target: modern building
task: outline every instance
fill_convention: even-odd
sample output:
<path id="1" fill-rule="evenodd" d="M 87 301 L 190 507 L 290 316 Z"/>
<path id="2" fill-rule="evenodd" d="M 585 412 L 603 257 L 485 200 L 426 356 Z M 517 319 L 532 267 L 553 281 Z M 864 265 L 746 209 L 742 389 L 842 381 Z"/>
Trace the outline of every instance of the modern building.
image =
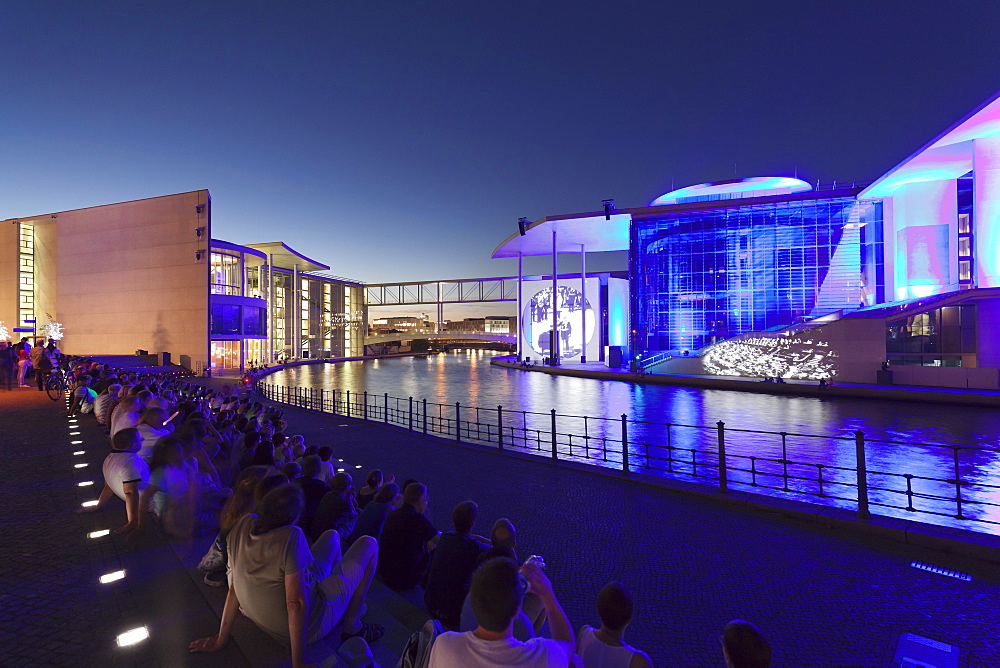
<path id="1" fill-rule="evenodd" d="M 833 184 L 822 189 L 791 177 L 760 177 L 703 184 L 671 191 L 644 207 L 620 210 L 606 200 L 603 212 L 551 216 L 527 223 L 498 246 L 492 257 L 551 256 L 581 254 L 603 251 L 628 251 L 627 335 L 614 342 L 602 335 L 617 315 L 608 301 L 595 308 L 563 289 L 582 294 L 591 277 L 533 289 L 532 303 L 554 305 L 540 310 L 533 323 L 542 335 L 525 335 L 532 319 L 523 318 L 520 353 L 553 354 L 548 341 L 559 341 L 554 353 L 559 361 L 583 361 L 597 338 L 597 356 L 613 367 L 619 360 L 648 371 L 881 382 L 997 388 L 1000 359 L 1000 339 L 985 334 L 1000 320 L 1000 95 L 992 98 L 876 181 L 866 184 Z M 595 326 L 564 321 L 568 312 L 598 313 Z"/>
<path id="2" fill-rule="evenodd" d="M 138 349 L 154 354 L 167 353 L 172 361 L 197 371 L 205 367 L 230 368 L 285 359 L 353 356 L 362 354 L 365 316 L 362 283 L 326 275 L 329 268 L 278 242 L 242 246 L 212 238 L 211 197 L 207 189 L 173 195 L 13 219 L 0 226 L 0 244 L 9 250 L 0 257 L 0 320 L 13 336 L 34 336 L 50 320 L 61 324 L 65 337 L 60 346 L 66 353 L 90 355 L 132 354 Z"/>

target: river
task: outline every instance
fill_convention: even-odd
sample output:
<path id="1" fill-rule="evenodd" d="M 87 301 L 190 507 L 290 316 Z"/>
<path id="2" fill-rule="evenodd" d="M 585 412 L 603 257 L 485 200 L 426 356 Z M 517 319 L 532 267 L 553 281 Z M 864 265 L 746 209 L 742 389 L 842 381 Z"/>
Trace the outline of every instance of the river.
<path id="1" fill-rule="evenodd" d="M 453 416 L 455 402 L 462 404 L 461 420 L 497 425 L 496 406 L 502 406 L 508 442 L 549 452 L 550 409 L 557 410 L 559 448 L 578 459 L 601 465 L 621 466 L 621 415 L 627 415 L 630 465 L 635 470 L 714 484 L 718 478 L 718 421 L 724 422 L 730 486 L 792 498 L 823 494 L 806 500 L 855 509 L 856 430 L 864 434 L 871 501 L 899 508 L 873 507 L 871 512 L 1000 534 L 1000 525 L 968 518 L 1000 523 L 1000 488 L 1000 452 L 997 448 L 1000 412 L 992 408 L 866 399 L 802 397 L 620 382 L 550 375 L 490 366 L 492 351 L 472 350 L 436 355 L 289 367 L 267 377 L 266 383 L 369 394 L 373 413 L 383 407 L 385 394 L 390 395 L 390 416 L 406 424 L 410 396 L 416 400 L 419 425 L 420 401 L 424 398 L 443 422 Z M 960 505 L 954 501 L 956 467 L 963 486 Z M 758 432 L 786 432 L 784 452 L 780 434 Z M 905 495 L 908 481 L 913 495 Z M 590 452 L 596 443 L 600 455 Z"/>

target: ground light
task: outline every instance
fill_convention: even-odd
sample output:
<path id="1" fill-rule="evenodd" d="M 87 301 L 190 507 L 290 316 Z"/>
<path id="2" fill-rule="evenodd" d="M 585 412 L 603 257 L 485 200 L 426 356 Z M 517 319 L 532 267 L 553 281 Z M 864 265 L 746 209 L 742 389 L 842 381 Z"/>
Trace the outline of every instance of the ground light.
<path id="1" fill-rule="evenodd" d="M 80 432 L 70 432 L 70 434 L 68 435 L 75 436 L 79 435 L 82 433 Z"/>
<path id="2" fill-rule="evenodd" d="M 76 441 L 71 441 L 71 444 L 76 445 L 81 444 L 84 442 L 83 441 L 78 441 L 80 440 Z"/>
<path id="3" fill-rule="evenodd" d="M 149 637 L 147 627 L 143 626 L 124 632 L 117 637 L 117 642 L 120 647 L 123 647 L 141 642 Z"/>
<path id="4" fill-rule="evenodd" d="M 89 486 L 93 485 L 93 481 L 84 481 L 77 484 L 81 487 Z"/>
<path id="5" fill-rule="evenodd" d="M 105 584 L 113 582 L 119 580 L 124 579 L 125 575 L 125 570 L 119 570 L 117 571 L 111 572 L 101 576 L 100 579 L 100 583 Z"/>
<path id="6" fill-rule="evenodd" d="M 91 500 L 81 503 L 82 507 L 92 507 L 97 505 L 98 504 L 98 500 Z"/>
<path id="7" fill-rule="evenodd" d="M 83 468 L 89 465 L 86 463 L 79 463 L 81 464 L 76 464 L 75 463 L 74 468 L 80 469 L 78 468 Z"/>
<path id="8" fill-rule="evenodd" d="M 72 453 L 75 456 L 84 455 L 85 453 L 85 451 L 76 451 Z"/>
<path id="9" fill-rule="evenodd" d="M 110 530 L 106 529 L 102 529 L 88 533 L 88 538 L 94 539 L 106 536 L 110 534 Z"/>

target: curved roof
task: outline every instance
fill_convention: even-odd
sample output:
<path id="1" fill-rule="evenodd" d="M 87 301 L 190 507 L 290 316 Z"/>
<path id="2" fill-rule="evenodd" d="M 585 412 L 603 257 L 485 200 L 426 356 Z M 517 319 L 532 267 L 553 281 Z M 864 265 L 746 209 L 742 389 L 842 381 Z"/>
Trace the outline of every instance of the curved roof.
<path id="1" fill-rule="evenodd" d="M 738 194 L 739 198 L 787 194 L 812 191 L 812 186 L 804 181 L 790 177 L 749 177 L 747 178 L 705 183 L 677 189 L 664 194 L 652 201 L 650 206 L 678 203 L 682 201 L 697 201 L 693 198 L 720 199 L 729 199 L 726 195 Z"/>
<path id="2" fill-rule="evenodd" d="M 273 266 L 284 269 L 293 270 L 297 267 L 298 271 L 317 271 L 330 270 L 329 266 L 315 261 L 290 248 L 282 242 L 270 242 L 258 244 L 247 244 L 247 247 L 261 251 L 270 257 Z"/>
<path id="3" fill-rule="evenodd" d="M 997 93 L 873 183 L 859 194 L 859 198 L 877 198 L 891 196 L 897 188 L 912 183 L 958 178 L 973 169 L 973 140 L 1000 136 L 1000 93 Z"/>

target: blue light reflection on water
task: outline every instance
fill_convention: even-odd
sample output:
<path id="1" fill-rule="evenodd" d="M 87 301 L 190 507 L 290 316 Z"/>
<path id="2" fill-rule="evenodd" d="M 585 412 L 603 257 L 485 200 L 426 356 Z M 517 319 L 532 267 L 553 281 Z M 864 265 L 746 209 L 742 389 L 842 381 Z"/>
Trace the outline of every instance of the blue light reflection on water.
<path id="1" fill-rule="evenodd" d="M 590 416 L 585 427 L 592 438 L 606 437 L 610 442 L 620 439 L 620 415 L 626 414 L 629 420 L 710 427 L 705 429 L 670 428 L 670 444 L 676 448 L 698 447 L 710 452 L 716 447 L 716 422 L 724 420 L 727 430 L 744 429 L 786 433 L 790 460 L 853 470 L 855 463 L 853 432 L 861 429 L 869 441 L 867 451 L 870 485 L 905 490 L 903 478 L 882 476 L 878 472 L 892 472 L 946 479 L 954 476 L 953 452 L 950 448 L 924 447 L 920 444 L 953 445 L 996 449 L 1000 425 L 1000 412 L 991 408 L 862 399 L 797 397 L 668 386 L 646 385 L 549 375 L 490 366 L 490 351 L 460 351 L 449 354 L 291 367 L 271 375 L 266 382 L 390 396 L 450 405 L 461 402 L 467 420 L 474 405 L 484 409 L 482 420 L 495 423 L 494 409 L 502 404 L 506 415 L 520 410 L 539 414 L 522 418 L 527 425 L 547 430 L 552 407 L 560 416 L 559 432 L 583 433 L 584 423 L 562 415 Z M 727 431 L 727 446 L 729 454 L 781 459 L 781 436 Z M 1000 458 L 996 452 L 961 451 L 960 465 L 962 480 L 993 483 L 1000 478 Z M 665 454 L 666 427 L 630 424 L 630 451 L 633 464 L 647 454 Z M 954 491 L 945 484 L 914 480 L 914 490 L 949 495 Z M 832 480 L 853 481 L 853 474 L 834 469 L 823 472 Z M 832 485 L 826 492 L 853 497 L 854 491 Z M 758 463 L 759 470 L 776 472 L 781 465 Z M 897 504 L 900 495 L 881 496 L 873 491 L 873 500 L 892 497 Z M 994 495 L 980 492 L 979 499 L 995 501 Z M 949 504 L 933 506 L 948 513 Z M 877 443 L 883 441 L 898 441 L 909 445 Z M 802 474 L 816 476 L 813 467 Z M 738 463 L 749 468 L 748 459 Z"/>

